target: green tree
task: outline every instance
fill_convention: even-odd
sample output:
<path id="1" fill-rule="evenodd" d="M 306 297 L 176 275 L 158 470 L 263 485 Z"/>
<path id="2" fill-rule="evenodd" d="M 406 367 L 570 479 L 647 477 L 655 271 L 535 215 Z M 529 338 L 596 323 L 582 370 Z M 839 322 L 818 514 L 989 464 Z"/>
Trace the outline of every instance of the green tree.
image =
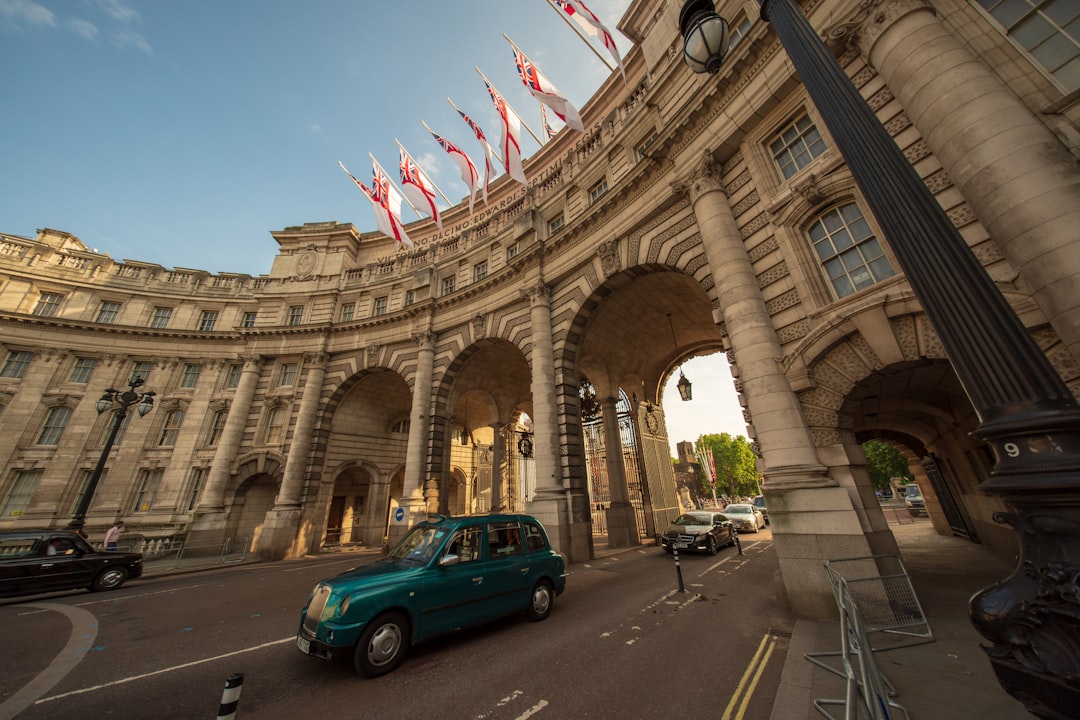
<path id="1" fill-rule="evenodd" d="M 705 456 L 711 449 L 716 468 L 717 486 L 717 494 L 726 494 L 732 497 L 757 495 L 758 491 L 758 476 L 755 460 L 755 455 L 749 440 L 742 436 L 732 436 L 726 433 L 699 436 L 696 446 Z M 712 496 L 707 467 L 702 478 L 703 490 L 706 496 Z"/>
<path id="2" fill-rule="evenodd" d="M 874 488 L 884 490 L 890 487 L 889 479 L 893 477 L 903 477 L 909 482 L 913 480 L 908 466 L 908 462 L 899 451 L 887 443 L 877 440 L 872 440 L 861 444 L 868 461 L 867 468 Z"/>

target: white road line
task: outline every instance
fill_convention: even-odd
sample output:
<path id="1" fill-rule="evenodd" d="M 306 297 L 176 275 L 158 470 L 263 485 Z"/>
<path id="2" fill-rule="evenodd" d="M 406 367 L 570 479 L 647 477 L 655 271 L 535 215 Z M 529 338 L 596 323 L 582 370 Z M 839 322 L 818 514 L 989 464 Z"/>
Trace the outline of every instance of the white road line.
<path id="1" fill-rule="evenodd" d="M 549 705 L 546 700 L 542 700 L 517 717 L 515 720 L 524 720 L 539 712 Z"/>
<path id="2" fill-rule="evenodd" d="M 313 565 L 306 565 L 302 567 L 292 568 L 284 570 L 283 572 L 288 573 L 302 571 L 346 563 L 355 563 L 358 558 L 352 558 L 350 559 L 344 559 Z"/>
<path id="3" fill-rule="evenodd" d="M 290 635 L 289 637 L 212 657 L 186 663 L 105 683 L 44 698 L 38 699 L 34 704 L 39 704 L 71 696 L 92 692 L 97 690 L 183 669 L 269 647 L 295 641 L 295 636 Z"/>
<path id="4" fill-rule="evenodd" d="M 160 594 L 168 594 L 185 590 L 193 589 L 206 586 L 204 584 L 197 584 L 199 585 L 187 586 L 166 590 L 116 597 L 108 597 L 76 604 L 77 607 L 81 607 L 91 605 L 152 596 Z"/>

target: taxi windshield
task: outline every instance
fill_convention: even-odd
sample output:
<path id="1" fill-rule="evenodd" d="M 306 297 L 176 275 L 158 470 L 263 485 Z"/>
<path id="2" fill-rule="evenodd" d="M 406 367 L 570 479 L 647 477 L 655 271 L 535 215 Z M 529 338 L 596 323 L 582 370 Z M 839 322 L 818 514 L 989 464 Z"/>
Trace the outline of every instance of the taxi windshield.
<path id="1" fill-rule="evenodd" d="M 444 528 L 421 525 L 413 528 L 388 555 L 389 559 L 396 560 L 404 560 L 422 563 L 430 561 L 448 534 L 448 530 Z"/>

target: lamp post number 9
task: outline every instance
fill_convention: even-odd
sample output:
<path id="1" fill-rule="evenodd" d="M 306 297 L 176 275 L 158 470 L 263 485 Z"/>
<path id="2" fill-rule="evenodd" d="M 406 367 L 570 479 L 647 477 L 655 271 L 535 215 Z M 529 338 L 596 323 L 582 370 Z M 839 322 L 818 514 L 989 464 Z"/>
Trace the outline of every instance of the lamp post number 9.
<path id="1" fill-rule="evenodd" d="M 1006 455 L 1011 458 L 1019 457 L 1021 450 L 1020 446 L 1013 442 L 1007 442 L 1003 444 L 1003 449 Z"/>

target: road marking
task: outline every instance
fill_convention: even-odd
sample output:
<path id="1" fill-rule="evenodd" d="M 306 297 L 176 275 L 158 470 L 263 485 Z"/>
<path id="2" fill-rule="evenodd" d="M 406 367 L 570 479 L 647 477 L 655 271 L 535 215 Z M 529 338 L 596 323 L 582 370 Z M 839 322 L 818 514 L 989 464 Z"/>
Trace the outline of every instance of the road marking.
<path id="1" fill-rule="evenodd" d="M 763 638 L 740 680 L 720 720 L 743 720 L 746 710 L 776 644 L 776 637 L 767 633 Z M 736 704 L 742 696 L 736 712 Z"/>
<path id="2" fill-rule="evenodd" d="M 542 700 L 517 717 L 515 720 L 524 720 L 539 712 L 549 705 L 546 700 Z"/>
<path id="3" fill-rule="evenodd" d="M 83 658 L 88 650 L 93 647 L 98 629 L 98 622 L 95 616 L 87 611 L 62 604 L 28 603 L 24 607 L 30 607 L 62 613 L 71 622 L 72 630 L 67 643 L 63 649 L 46 668 L 0 706 L 0 720 L 9 720 L 31 705 L 63 679 Z"/>
<path id="4" fill-rule="evenodd" d="M 291 635 L 289 637 L 212 657 L 186 663 L 101 684 L 48 697 L 39 699 L 33 704 L 39 704 L 81 694 L 92 692 L 97 690 L 183 669 L 250 652 L 290 642 L 295 642 L 295 636 Z"/>
<path id="5" fill-rule="evenodd" d="M 346 563 L 351 563 L 355 564 L 358 558 L 342 558 L 344 559 L 329 562 L 311 565 L 306 565 L 302 567 L 286 569 L 282 572 L 287 573 L 302 571 Z"/>
<path id="6" fill-rule="evenodd" d="M 77 607 L 106 603 L 152 596 L 160 594 L 168 594 L 186 590 L 193 589 L 206 586 L 203 583 L 197 585 L 187 586 L 166 590 L 115 597 L 110 597 L 76 604 Z"/>

